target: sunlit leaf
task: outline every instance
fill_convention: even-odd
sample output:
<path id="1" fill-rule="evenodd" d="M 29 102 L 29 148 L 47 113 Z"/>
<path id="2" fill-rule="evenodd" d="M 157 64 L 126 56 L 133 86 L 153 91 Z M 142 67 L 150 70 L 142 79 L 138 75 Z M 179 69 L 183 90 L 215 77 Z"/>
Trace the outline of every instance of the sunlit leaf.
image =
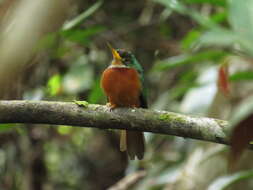
<path id="1" fill-rule="evenodd" d="M 48 81 L 47 86 L 47 90 L 50 95 L 53 96 L 57 95 L 61 90 L 61 76 L 58 74 L 56 74 L 52 76 Z"/>
<path id="2" fill-rule="evenodd" d="M 216 180 L 210 185 L 209 184 L 208 190 L 226 190 L 227 188 L 240 181 L 248 179 L 253 177 L 253 170 L 248 170 L 250 171 L 244 171 L 236 173 L 235 174 L 226 176 L 220 177 Z"/>
<path id="3" fill-rule="evenodd" d="M 87 18 L 93 14 L 100 8 L 103 3 L 103 1 L 101 0 L 99 1 L 98 1 L 94 4 L 88 9 L 86 10 L 82 13 L 70 21 L 66 22 L 63 27 L 63 30 L 69 30 L 74 28 L 78 26 L 84 22 Z"/>

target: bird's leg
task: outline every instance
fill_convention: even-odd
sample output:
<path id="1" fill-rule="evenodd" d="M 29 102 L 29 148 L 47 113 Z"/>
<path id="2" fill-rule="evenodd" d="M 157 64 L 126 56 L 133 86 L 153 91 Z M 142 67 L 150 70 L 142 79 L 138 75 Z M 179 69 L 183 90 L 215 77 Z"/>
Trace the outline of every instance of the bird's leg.
<path id="1" fill-rule="evenodd" d="M 134 105 L 129 106 L 132 108 L 130 109 L 135 109 L 139 107 L 140 106 Z"/>

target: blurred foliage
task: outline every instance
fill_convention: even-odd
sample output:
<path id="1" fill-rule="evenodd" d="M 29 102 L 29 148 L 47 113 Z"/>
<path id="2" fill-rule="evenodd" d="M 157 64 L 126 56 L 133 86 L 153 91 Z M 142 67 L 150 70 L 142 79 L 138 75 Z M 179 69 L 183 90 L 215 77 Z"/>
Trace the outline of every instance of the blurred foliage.
<path id="1" fill-rule="evenodd" d="M 38 48 L 41 52 L 36 65 L 32 65 L 23 73 L 24 77 L 22 85 L 23 99 L 42 100 L 73 101 L 80 106 L 86 106 L 87 102 L 101 104 L 106 104 L 106 99 L 100 87 L 100 77 L 103 70 L 110 64 L 111 55 L 105 43 L 109 42 L 116 48 L 123 48 L 132 50 L 144 68 L 148 85 L 149 99 L 149 108 L 201 115 L 214 116 L 224 119 L 232 118 L 233 127 L 246 123 L 247 128 L 253 123 L 243 120 L 249 116 L 252 120 L 252 108 L 250 102 L 243 103 L 251 96 L 253 91 L 251 83 L 253 78 L 252 66 L 253 42 L 253 21 L 251 8 L 253 4 L 252 0 L 239 1 L 235 0 L 226 1 L 214 0 L 152 0 L 122 1 L 81 1 L 72 11 L 72 15 L 59 31 L 49 34 L 39 43 Z M 210 178 L 212 169 L 222 169 L 226 167 L 222 162 L 216 162 L 223 166 L 214 168 L 211 159 L 225 152 L 224 148 L 214 151 L 205 147 L 203 155 L 198 151 L 201 145 L 192 140 L 161 135 L 146 134 L 147 149 L 144 161 L 128 161 L 124 153 L 119 152 L 117 132 L 97 130 L 93 129 L 61 126 L 56 127 L 37 125 L 12 125 L 6 124 L 0 126 L 0 189 L 49 189 L 89 189 L 94 190 L 105 189 L 115 184 L 125 176 L 143 168 L 148 171 L 147 175 L 132 187 L 132 189 L 148 189 L 152 190 L 169 189 L 177 190 L 208 189 L 224 189 L 228 187 L 233 188 L 235 183 L 247 178 L 252 178 L 252 171 L 237 173 L 231 176 L 225 176 L 226 170 Z M 219 74 L 224 60 L 228 60 L 226 74 L 221 86 L 229 85 L 231 89 L 226 97 L 220 93 L 217 83 L 224 74 Z M 238 133 L 233 143 L 239 146 L 235 157 L 239 159 L 243 149 L 251 141 L 251 137 L 241 143 L 242 133 Z M 196 168 L 209 161 L 205 171 L 199 174 Z M 188 180 L 192 181 L 191 185 L 186 185 L 182 182 Z M 199 185 L 201 177 L 205 178 L 202 186 Z M 252 189 L 252 184 L 249 185 L 242 189 Z M 199 180 L 192 178 L 197 172 Z M 223 161 L 227 158 L 222 155 Z"/>
<path id="2" fill-rule="evenodd" d="M 232 175 L 221 177 L 213 182 L 208 188 L 208 190 L 224 190 L 229 189 L 227 188 L 231 186 L 235 183 L 240 181 L 249 179 L 253 177 L 253 171 L 251 170 L 247 171 L 244 171 L 236 173 Z"/>

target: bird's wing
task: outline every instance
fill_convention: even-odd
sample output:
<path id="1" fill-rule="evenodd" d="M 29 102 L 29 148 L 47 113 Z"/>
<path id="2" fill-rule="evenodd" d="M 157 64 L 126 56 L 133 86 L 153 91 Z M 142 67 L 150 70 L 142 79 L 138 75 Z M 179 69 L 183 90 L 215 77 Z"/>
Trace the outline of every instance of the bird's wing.
<path id="1" fill-rule="evenodd" d="M 144 108 L 148 108 L 147 99 L 147 90 L 144 77 L 144 72 L 142 67 L 137 60 L 133 54 L 132 56 L 132 67 L 137 70 L 137 71 L 139 75 L 139 80 L 141 81 L 141 85 L 142 87 L 140 97 L 139 96 L 140 102 L 140 107 Z"/>
<path id="2" fill-rule="evenodd" d="M 144 108 L 148 108 L 147 99 L 143 92 L 140 94 L 140 107 Z"/>
<path id="3" fill-rule="evenodd" d="M 140 73 L 139 76 L 141 83 L 142 87 L 139 99 L 140 99 L 140 107 L 144 108 L 148 108 L 147 97 L 147 90 L 144 78 L 144 74 L 143 71 L 141 75 Z"/>

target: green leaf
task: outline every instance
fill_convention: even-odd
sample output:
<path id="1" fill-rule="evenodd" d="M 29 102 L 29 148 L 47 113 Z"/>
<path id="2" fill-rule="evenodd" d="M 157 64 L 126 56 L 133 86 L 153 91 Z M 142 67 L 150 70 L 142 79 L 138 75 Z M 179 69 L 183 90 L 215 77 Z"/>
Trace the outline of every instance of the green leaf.
<path id="1" fill-rule="evenodd" d="M 241 41 L 240 40 L 240 36 L 239 36 L 234 32 L 224 28 L 217 28 L 217 27 L 208 31 L 201 36 L 196 44 L 202 47 L 205 46 L 217 46 L 226 47 L 230 47 L 237 42 Z"/>
<path id="2" fill-rule="evenodd" d="M 52 76 L 48 81 L 47 86 L 47 90 L 49 94 L 49 95 L 53 96 L 57 95 L 61 88 L 61 76 L 58 74 L 56 74 Z"/>
<path id="3" fill-rule="evenodd" d="M 194 20 L 199 24 L 207 28 L 211 28 L 217 25 L 216 24 L 216 23 L 211 20 L 211 19 L 204 15 L 199 13 L 200 12 L 184 5 L 181 1 L 175 0 L 153 0 L 153 1 L 161 4 L 165 6 L 167 9 L 171 10 L 171 9 L 181 14 L 182 14 L 186 15 L 190 17 Z"/>
<path id="4" fill-rule="evenodd" d="M 202 44 L 200 45 L 211 45 L 211 43 L 214 44 L 214 41 L 220 43 L 220 39 L 219 42 L 217 39 L 223 38 L 221 39 L 224 40 L 223 35 L 227 36 L 228 32 L 232 33 L 230 31 L 217 26 L 202 34 L 204 29 L 202 27 L 196 28 L 187 33 L 181 42 L 181 45 L 183 49 L 187 49 L 194 48 L 192 47 L 198 43 L 199 46 L 201 41 Z M 217 13 L 213 15 L 210 17 L 213 22 L 218 23 L 225 21 L 227 17 L 227 12 L 220 12 L 222 13 Z M 233 41 L 228 44 L 234 43 L 234 39 Z"/>
<path id="5" fill-rule="evenodd" d="M 211 184 L 208 188 L 208 190 L 224 190 L 236 183 L 243 180 L 252 178 L 253 176 L 253 170 L 248 170 L 250 171 L 244 171 L 236 173 L 235 174 L 226 176 L 220 177 Z"/>
<path id="6" fill-rule="evenodd" d="M 244 49 L 250 53 L 252 56 L 253 54 L 253 49 L 252 45 L 253 43 L 253 13 L 252 9 L 253 5 L 253 1 L 251 0 L 243 0 L 243 4 L 242 1 L 234 0 L 229 0 L 230 4 L 229 9 L 230 10 L 229 19 L 231 25 L 236 32 L 240 37 L 240 43 Z"/>
<path id="7" fill-rule="evenodd" d="M 218 6 L 226 6 L 226 0 L 183 0 L 187 3 L 205 3 L 206 4 L 207 3 Z"/>
<path id="8" fill-rule="evenodd" d="M 69 21 L 66 23 L 64 25 L 62 29 L 63 30 L 69 30 L 74 28 L 78 26 L 83 23 L 85 19 L 86 19 L 94 13 L 100 8 L 103 3 L 103 1 L 101 0 L 99 1 L 98 1 L 88 9 L 86 10 L 82 13 L 70 21 Z"/>
<path id="9" fill-rule="evenodd" d="M 215 61 L 219 60 L 220 59 L 226 55 L 226 53 L 221 51 L 209 50 L 207 51 L 203 51 L 198 53 L 192 54 L 184 54 L 177 56 L 172 57 L 165 60 L 159 61 L 156 64 L 153 69 L 154 70 L 160 70 L 160 71 L 164 70 L 168 70 L 185 64 L 195 63 L 212 60 Z"/>
<path id="10" fill-rule="evenodd" d="M 75 99 L 74 103 L 78 105 L 80 107 L 86 107 L 84 108 L 88 107 L 89 103 L 86 101 L 76 101 Z"/>
<path id="11" fill-rule="evenodd" d="M 101 26 L 93 26 L 86 29 L 80 30 L 82 29 L 74 29 L 63 31 L 60 32 L 61 36 L 71 41 L 76 42 L 83 44 L 87 44 L 91 42 L 91 37 L 105 30 L 105 27 Z"/>
<path id="12" fill-rule="evenodd" d="M 229 77 L 229 80 L 232 81 L 236 81 L 249 80 L 253 80 L 253 71 L 243 71 L 235 73 Z"/>
<path id="13" fill-rule="evenodd" d="M 228 17 L 228 13 L 225 9 L 223 12 L 219 12 L 212 15 L 211 16 L 211 20 L 215 22 L 216 23 L 220 23 L 226 21 L 227 21 Z"/>
<path id="14" fill-rule="evenodd" d="M 201 35 L 201 31 L 196 29 L 194 29 L 192 30 L 185 35 L 183 39 L 181 41 L 181 45 L 183 49 L 190 49 L 192 46 L 200 36 Z"/>
<path id="15" fill-rule="evenodd" d="M 0 124 L 0 132 L 5 132 L 11 130 L 15 127 L 17 126 L 14 124 Z"/>
<path id="16" fill-rule="evenodd" d="M 229 19 L 232 26 L 235 30 L 243 35 L 250 40 L 253 40 L 253 17 L 253 13 L 252 9 L 253 5 L 253 1 L 251 0 L 244 0 L 243 3 L 241 1 L 235 0 L 230 0 L 230 9 Z"/>
<path id="17" fill-rule="evenodd" d="M 67 135 L 68 134 L 72 131 L 72 127 L 68 126 L 66 126 L 60 125 L 62 126 L 58 126 L 57 130 L 59 134 L 63 135 Z"/>

